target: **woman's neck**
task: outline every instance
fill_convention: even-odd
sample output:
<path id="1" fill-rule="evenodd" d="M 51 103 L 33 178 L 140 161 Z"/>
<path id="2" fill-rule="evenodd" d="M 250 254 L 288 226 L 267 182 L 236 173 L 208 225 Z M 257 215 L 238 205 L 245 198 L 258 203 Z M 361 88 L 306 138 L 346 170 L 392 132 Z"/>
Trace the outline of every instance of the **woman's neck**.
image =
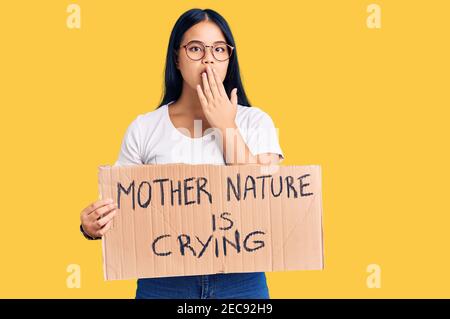
<path id="1" fill-rule="evenodd" d="M 171 104 L 171 106 L 176 113 L 181 113 L 187 115 L 193 116 L 195 118 L 204 118 L 204 114 L 198 95 L 196 90 L 191 88 L 185 83 L 183 83 L 183 87 L 181 95 L 178 100 Z"/>

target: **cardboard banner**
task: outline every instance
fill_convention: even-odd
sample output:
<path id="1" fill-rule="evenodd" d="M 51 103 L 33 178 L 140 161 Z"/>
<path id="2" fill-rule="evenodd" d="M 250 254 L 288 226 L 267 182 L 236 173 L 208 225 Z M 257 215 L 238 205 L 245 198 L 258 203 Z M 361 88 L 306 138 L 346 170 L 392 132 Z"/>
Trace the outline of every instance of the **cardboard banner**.
<path id="1" fill-rule="evenodd" d="M 300 166 L 270 166 L 255 164 L 242 165 L 188 164 L 159 164 L 157 165 L 103 166 L 99 167 L 99 190 L 102 198 L 112 198 L 119 208 L 112 227 L 102 238 L 104 276 L 106 280 L 212 274 L 217 273 L 302 270 L 322 270 L 323 265 L 321 169 L 318 165 Z"/>

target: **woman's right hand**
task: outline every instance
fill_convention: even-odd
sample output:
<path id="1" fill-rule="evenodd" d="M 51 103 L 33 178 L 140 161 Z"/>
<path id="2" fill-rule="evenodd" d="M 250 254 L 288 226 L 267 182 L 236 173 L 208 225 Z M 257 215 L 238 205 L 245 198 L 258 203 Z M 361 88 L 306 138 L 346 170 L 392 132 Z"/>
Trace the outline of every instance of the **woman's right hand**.
<path id="1" fill-rule="evenodd" d="M 94 238 L 104 237 L 103 236 L 110 228 L 112 224 L 112 220 L 117 213 L 117 204 L 113 203 L 113 199 L 103 199 L 92 203 L 83 210 L 82 210 L 80 218 L 82 227 L 85 233 L 90 236 Z"/>

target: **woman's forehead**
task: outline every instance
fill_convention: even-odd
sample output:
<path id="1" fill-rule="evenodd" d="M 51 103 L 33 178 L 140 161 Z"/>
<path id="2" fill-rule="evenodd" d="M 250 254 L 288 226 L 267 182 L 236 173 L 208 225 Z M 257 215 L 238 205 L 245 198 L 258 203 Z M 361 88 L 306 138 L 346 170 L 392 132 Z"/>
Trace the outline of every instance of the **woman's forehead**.
<path id="1" fill-rule="evenodd" d="M 193 26 L 185 32 L 184 37 L 185 42 L 195 41 L 199 41 L 203 42 L 207 44 L 211 44 L 217 42 L 227 42 L 221 30 L 215 23 L 207 22 L 202 22 Z"/>

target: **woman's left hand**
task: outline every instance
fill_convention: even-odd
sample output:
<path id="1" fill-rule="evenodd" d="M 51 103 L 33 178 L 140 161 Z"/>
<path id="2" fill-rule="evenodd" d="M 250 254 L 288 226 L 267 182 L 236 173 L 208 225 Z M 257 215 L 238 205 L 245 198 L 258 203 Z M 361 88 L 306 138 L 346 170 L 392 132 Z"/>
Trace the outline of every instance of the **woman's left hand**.
<path id="1" fill-rule="evenodd" d="M 229 99 L 219 75 L 208 64 L 207 69 L 207 76 L 204 72 L 202 75 L 203 91 L 200 85 L 197 85 L 197 91 L 205 116 L 212 127 L 217 128 L 225 132 L 226 128 L 236 128 L 235 120 L 237 111 L 237 88 L 234 88 L 231 93 L 231 99 Z"/>

